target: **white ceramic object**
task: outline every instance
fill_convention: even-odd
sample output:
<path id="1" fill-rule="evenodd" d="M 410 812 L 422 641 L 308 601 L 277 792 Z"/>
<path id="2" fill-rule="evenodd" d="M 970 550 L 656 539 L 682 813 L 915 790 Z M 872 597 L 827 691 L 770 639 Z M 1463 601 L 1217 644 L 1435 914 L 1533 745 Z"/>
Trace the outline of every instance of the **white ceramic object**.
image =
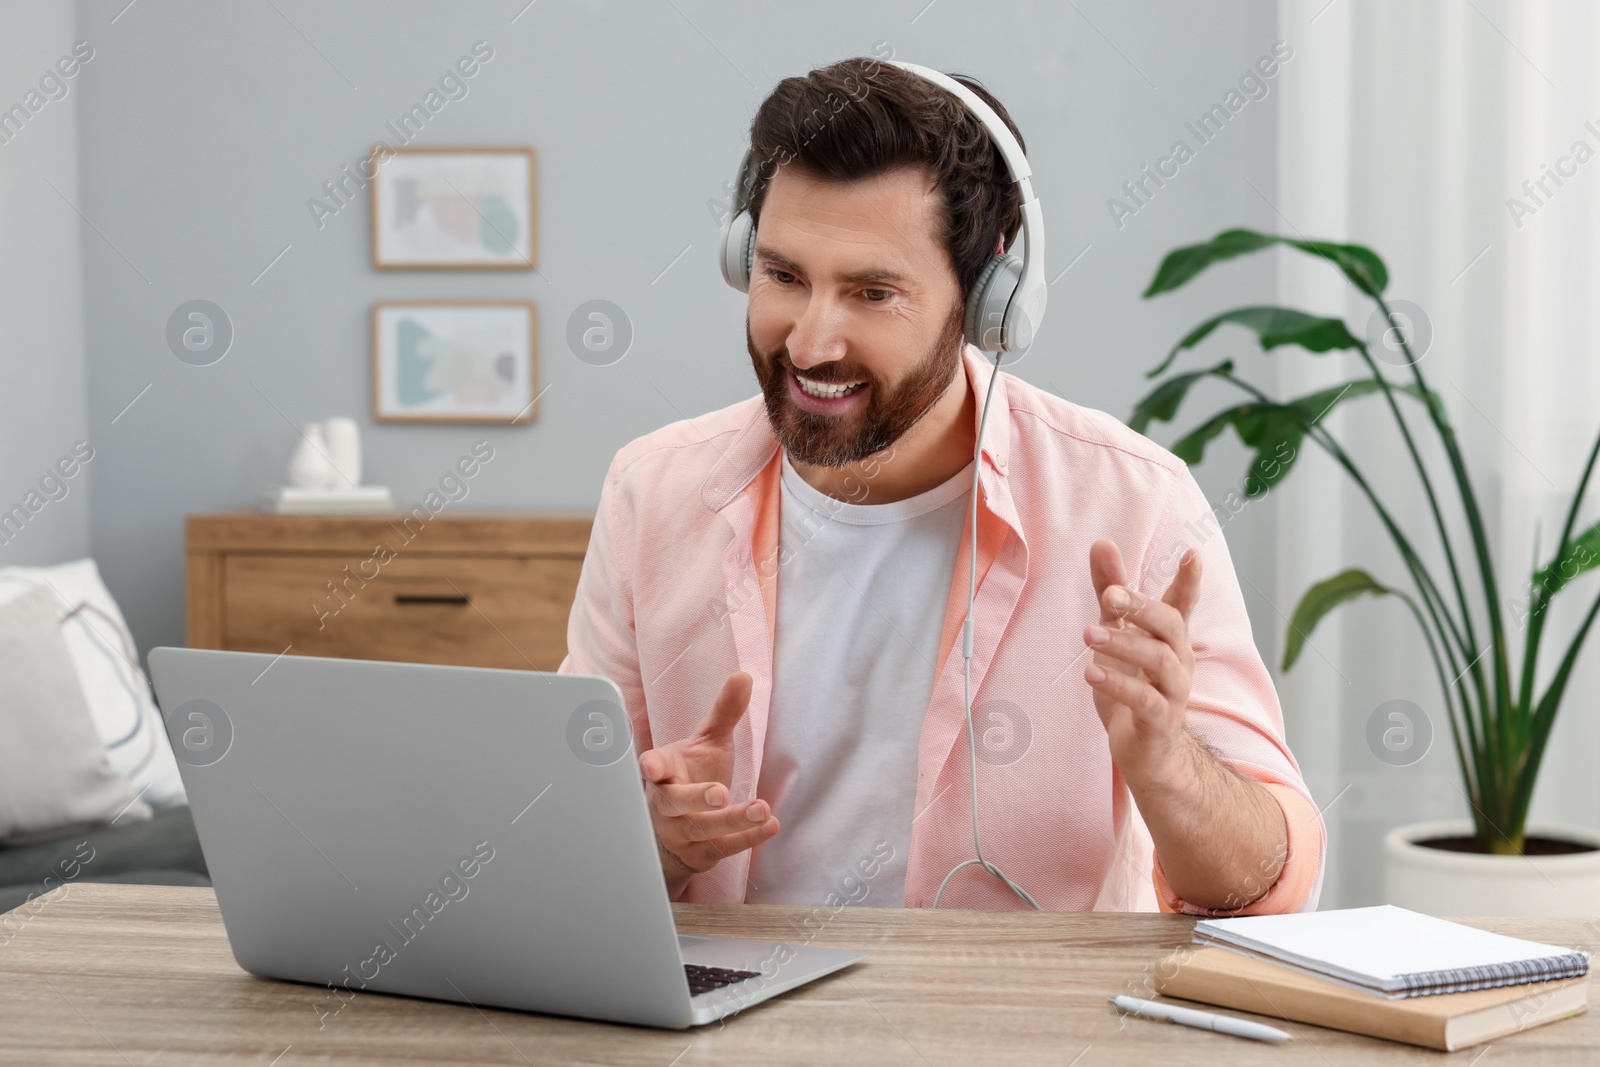
<path id="1" fill-rule="evenodd" d="M 354 419 L 347 417 L 332 417 L 323 422 L 323 433 L 326 443 L 328 457 L 343 477 L 336 480 L 335 487 L 343 489 L 355 488 L 361 484 L 362 462 L 358 426 Z"/>
<path id="2" fill-rule="evenodd" d="M 329 460 L 327 444 L 321 423 L 306 423 L 301 428 L 301 438 L 292 456 L 286 472 L 286 482 L 291 486 L 314 489 L 333 488 L 342 482 L 338 471 Z"/>
<path id="3" fill-rule="evenodd" d="M 1600 830 L 1559 824 L 1529 824 L 1527 835 L 1565 840 L 1591 846 L 1594 851 L 1548 856 L 1501 856 L 1450 851 L 1420 846 L 1415 841 L 1473 834 L 1470 819 L 1419 822 L 1394 829 L 1385 838 L 1385 902 L 1435 916 L 1600 916 Z"/>

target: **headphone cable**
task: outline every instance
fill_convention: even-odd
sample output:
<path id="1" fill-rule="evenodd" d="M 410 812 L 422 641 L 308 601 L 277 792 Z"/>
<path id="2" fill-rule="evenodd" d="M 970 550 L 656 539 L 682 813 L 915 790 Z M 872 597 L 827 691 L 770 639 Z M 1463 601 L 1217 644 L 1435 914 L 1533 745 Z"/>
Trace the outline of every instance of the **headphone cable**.
<path id="1" fill-rule="evenodd" d="M 953 875 L 963 868 L 974 865 L 980 865 L 1001 881 L 1017 896 L 1035 910 L 1043 910 L 1027 891 L 1008 877 L 1000 868 L 983 856 L 978 821 L 978 796 L 975 737 L 971 703 L 971 663 L 974 629 L 972 614 L 975 597 L 978 493 L 983 434 L 993 390 L 1000 373 L 1001 352 L 997 351 L 995 355 L 995 369 L 989 384 L 980 416 L 977 441 L 975 446 L 971 500 L 971 550 L 969 556 L 969 583 L 966 614 L 962 633 L 964 705 L 969 755 L 973 833 L 976 858 L 962 861 L 948 872 L 935 895 L 932 907 L 938 908 L 945 888 Z"/>

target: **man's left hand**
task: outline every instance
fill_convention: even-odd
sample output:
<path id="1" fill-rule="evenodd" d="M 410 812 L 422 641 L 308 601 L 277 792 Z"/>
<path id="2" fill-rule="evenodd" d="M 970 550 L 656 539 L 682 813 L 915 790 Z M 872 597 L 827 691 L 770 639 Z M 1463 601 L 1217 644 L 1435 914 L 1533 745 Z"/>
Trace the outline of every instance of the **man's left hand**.
<path id="1" fill-rule="evenodd" d="M 1090 573 L 1100 606 L 1100 621 L 1085 628 L 1084 641 L 1094 652 L 1093 662 L 1085 669 L 1085 679 L 1092 687 L 1095 705 L 1107 733 L 1112 759 L 1130 786 L 1179 783 L 1192 767 L 1194 741 L 1184 725 L 1195 663 L 1188 635 L 1188 617 L 1198 597 L 1201 567 L 1198 555 L 1192 548 L 1181 558 L 1177 572 L 1160 601 L 1149 599 L 1128 586 L 1119 549 L 1114 542 L 1102 538 L 1090 547 Z"/>
<path id="2" fill-rule="evenodd" d="M 1277 881 L 1288 855 L 1288 825 L 1282 807 L 1260 783 L 1243 775 L 1213 755 L 1185 725 L 1195 662 L 1187 627 L 1199 590 L 1201 564 L 1195 549 L 1185 551 L 1174 578 L 1159 601 L 1145 597 L 1127 586 L 1119 551 L 1112 541 L 1101 539 L 1090 547 L 1090 571 L 1101 609 L 1099 623 L 1085 628 L 1084 639 L 1096 656 L 1084 672 L 1108 738 L 1110 754 L 1147 825 L 1169 885 L 1182 901 L 1205 908 L 1238 911 L 1260 898 Z"/>

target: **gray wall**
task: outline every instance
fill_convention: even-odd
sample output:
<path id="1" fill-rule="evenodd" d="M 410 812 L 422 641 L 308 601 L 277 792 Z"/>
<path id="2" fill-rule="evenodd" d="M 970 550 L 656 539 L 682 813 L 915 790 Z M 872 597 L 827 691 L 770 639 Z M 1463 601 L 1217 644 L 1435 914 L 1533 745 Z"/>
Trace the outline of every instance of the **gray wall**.
<path id="1" fill-rule="evenodd" d="M 1114 226 L 1105 201 L 1154 161 L 1273 44 L 1277 10 L 1269 1 L 1190 8 L 1100 2 L 981 5 L 961 0 L 754 6 L 704 2 L 563 2 L 429 3 L 240 3 L 84 1 L 77 30 L 98 52 L 80 80 L 89 358 L 87 406 L 92 427 L 103 427 L 146 387 L 97 458 L 91 544 L 143 647 L 183 639 L 182 516 L 241 505 L 280 476 L 299 422 L 349 412 L 364 423 L 368 482 L 390 484 L 403 501 L 417 500 L 473 439 L 488 436 L 499 455 L 473 485 L 469 505 L 593 507 L 609 457 L 629 439 L 675 419 L 725 405 L 757 392 L 742 341 L 744 297 L 723 285 L 713 259 L 715 224 L 707 205 L 731 175 L 755 108 L 777 80 L 886 43 L 896 57 L 978 76 L 1005 102 L 1025 136 L 1048 226 L 1051 277 L 1089 248 L 1057 283 L 1040 341 L 1016 368 L 1021 377 L 1124 418 L 1146 385 L 1141 376 L 1188 327 L 1241 291 L 1271 300 L 1271 261 L 1260 256 L 1179 294 L 1146 304 L 1138 297 L 1165 251 L 1235 225 L 1275 227 L 1267 195 L 1275 185 L 1275 98 L 1253 102 L 1136 216 Z M 374 272 L 364 200 L 316 225 L 305 203 L 345 163 L 353 163 L 480 38 L 495 49 L 464 97 L 443 107 L 414 143 L 534 145 L 539 154 L 539 273 Z M 549 385 L 536 425 L 512 428 L 374 426 L 369 422 L 368 313 L 374 299 L 478 296 L 531 298 L 539 302 L 541 379 Z M 232 351 L 215 366 L 192 368 L 167 351 L 163 326 L 176 305 L 200 297 L 222 305 L 237 330 Z M 576 305 L 600 297 L 622 305 L 637 330 L 631 353 L 610 367 L 584 365 L 565 346 L 565 322 Z M 1271 573 L 1271 518 L 1248 509 L 1226 532 L 1240 566 L 1264 588 Z M 1214 497 L 1237 482 L 1243 459 L 1223 459 L 1199 473 Z M 1268 606 L 1251 603 L 1269 657 L 1280 625 Z"/>
<path id="2" fill-rule="evenodd" d="M 90 543 L 89 484 L 104 456 L 101 437 L 86 427 L 81 225 L 73 206 L 81 201 L 78 177 L 78 110 L 86 71 L 64 79 L 54 65 L 72 49 L 74 21 L 71 5 L 28 4 L 0 8 L 0 110 L 20 104 L 38 110 L 0 125 L 0 387 L 0 512 L 15 515 L 0 530 L 0 566 L 52 563 L 88 555 Z M 54 466 L 81 440 L 96 450 L 89 464 L 63 480 Z"/>

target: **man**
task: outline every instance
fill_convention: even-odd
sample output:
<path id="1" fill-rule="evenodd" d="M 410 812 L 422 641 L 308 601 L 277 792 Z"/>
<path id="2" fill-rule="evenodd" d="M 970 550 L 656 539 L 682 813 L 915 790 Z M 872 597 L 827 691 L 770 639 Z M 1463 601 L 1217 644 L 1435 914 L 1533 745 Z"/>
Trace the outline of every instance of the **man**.
<path id="1" fill-rule="evenodd" d="M 779 83 L 752 123 L 753 158 L 764 162 L 749 200 L 757 235 L 748 296 L 747 346 L 763 395 L 653 432 L 620 449 L 608 471 L 571 618 L 563 671 L 607 675 L 624 693 L 668 889 L 675 900 L 929 906 L 946 872 L 973 854 L 973 815 L 959 635 L 967 601 L 971 491 L 981 401 L 995 371 L 987 356 L 962 343 L 964 298 L 987 261 L 1017 237 L 1017 191 L 980 122 L 950 93 L 894 66 L 855 58 Z M 1276 691 L 1256 649 L 1227 548 L 1206 501 L 1183 462 L 1102 412 L 1084 409 L 1001 372 L 984 429 L 979 472 L 975 640 L 971 670 L 983 852 L 1046 909 L 1167 909 L 1195 913 L 1279 912 L 1316 907 L 1326 835 L 1284 738 Z M 940 906 L 1017 909 L 1024 903 L 988 871 L 972 865 L 952 878 Z M 1003 106 L 965 80 L 1013 129 Z"/>

